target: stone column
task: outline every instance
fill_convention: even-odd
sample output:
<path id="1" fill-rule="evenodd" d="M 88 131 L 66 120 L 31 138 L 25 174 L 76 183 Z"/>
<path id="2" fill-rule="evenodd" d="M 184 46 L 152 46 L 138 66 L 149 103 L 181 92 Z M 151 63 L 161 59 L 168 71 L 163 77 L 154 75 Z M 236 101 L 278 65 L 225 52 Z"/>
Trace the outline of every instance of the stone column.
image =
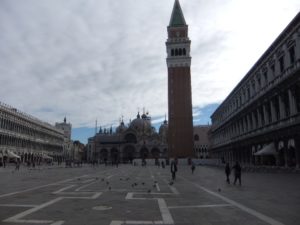
<path id="1" fill-rule="evenodd" d="M 294 37 L 296 41 L 295 52 L 295 60 L 296 62 L 300 60 L 300 47 L 299 49 L 300 43 L 300 32 L 298 29 L 298 32 L 295 32 Z"/>
<path id="2" fill-rule="evenodd" d="M 283 151 L 284 161 L 284 167 L 287 167 L 288 165 L 288 152 L 287 145 L 284 140 L 282 140 L 284 145 L 282 151 Z"/>
<path id="3" fill-rule="evenodd" d="M 264 118 L 265 124 L 268 124 L 269 122 L 269 117 L 266 107 L 265 103 L 263 106 Z"/>
<path id="4" fill-rule="evenodd" d="M 250 123 L 250 116 L 248 113 L 246 116 L 247 122 L 248 127 L 247 125 L 248 128 L 248 131 L 251 131 L 252 127 Z"/>
<path id="5" fill-rule="evenodd" d="M 252 120 L 252 125 L 253 129 L 254 129 L 258 128 L 256 126 L 256 122 L 254 114 L 254 112 L 251 112 Z"/>
<path id="6" fill-rule="evenodd" d="M 242 118 L 242 119 L 244 126 L 244 132 L 245 134 L 248 130 L 247 127 L 248 129 L 247 125 L 247 122 L 245 117 Z"/>
<path id="7" fill-rule="evenodd" d="M 274 142 L 275 148 L 275 149 L 278 154 L 275 155 L 276 166 L 279 166 L 280 161 L 279 160 L 279 154 L 278 143 Z"/>
<path id="8" fill-rule="evenodd" d="M 256 112 L 257 110 L 258 123 L 258 127 L 262 127 L 262 116 L 258 107 L 257 109 Z"/>
<path id="9" fill-rule="evenodd" d="M 275 106 L 273 100 L 271 100 L 270 103 L 270 107 L 271 113 L 272 123 L 273 123 L 277 120 Z"/>
<path id="10" fill-rule="evenodd" d="M 295 95 L 295 89 L 289 89 L 288 92 L 289 99 L 290 113 L 291 116 L 296 114 L 297 112 L 296 104 Z"/>
<path id="11" fill-rule="evenodd" d="M 300 166 L 300 136 L 298 136 L 300 135 L 296 136 L 294 140 L 295 140 L 295 150 L 296 164 L 296 168 L 298 168 L 299 170 Z"/>
<path id="12" fill-rule="evenodd" d="M 283 96 L 279 94 L 279 107 L 280 115 L 280 119 L 284 119 L 285 117 L 285 110 L 284 105 Z"/>

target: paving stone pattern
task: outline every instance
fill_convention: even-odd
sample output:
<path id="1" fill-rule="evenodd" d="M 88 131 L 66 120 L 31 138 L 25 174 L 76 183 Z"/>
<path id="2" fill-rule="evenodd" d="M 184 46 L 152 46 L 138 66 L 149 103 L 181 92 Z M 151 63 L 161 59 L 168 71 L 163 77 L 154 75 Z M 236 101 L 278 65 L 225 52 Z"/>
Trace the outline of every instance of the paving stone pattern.
<path id="1" fill-rule="evenodd" d="M 103 165 L 94 168 L 87 166 L 80 168 L 44 168 L 33 170 L 23 168 L 19 171 L 15 171 L 11 168 L 0 168 L 0 225 L 34 224 L 65 225 L 119 225 L 126 224 L 130 225 L 143 224 L 210 225 L 225 225 L 252 224 L 263 225 L 267 224 L 276 225 L 298 225 L 300 220 L 300 174 L 278 174 L 242 173 L 242 186 L 225 183 L 224 170 L 199 166 L 193 174 L 188 166 L 180 165 L 175 182 L 170 182 L 171 176 L 170 167 L 162 168 L 151 166 L 146 167 L 127 165 L 121 165 L 117 168 Z"/>

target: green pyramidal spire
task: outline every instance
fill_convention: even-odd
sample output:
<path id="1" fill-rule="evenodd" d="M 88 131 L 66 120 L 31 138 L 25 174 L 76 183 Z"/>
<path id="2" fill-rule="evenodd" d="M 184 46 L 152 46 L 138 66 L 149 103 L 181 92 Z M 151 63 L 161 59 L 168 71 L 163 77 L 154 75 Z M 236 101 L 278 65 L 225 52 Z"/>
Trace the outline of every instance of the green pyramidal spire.
<path id="1" fill-rule="evenodd" d="M 186 24 L 182 11 L 179 1 L 180 0 L 175 0 L 175 1 L 171 17 L 169 26 L 173 27 L 180 26 L 185 26 Z"/>

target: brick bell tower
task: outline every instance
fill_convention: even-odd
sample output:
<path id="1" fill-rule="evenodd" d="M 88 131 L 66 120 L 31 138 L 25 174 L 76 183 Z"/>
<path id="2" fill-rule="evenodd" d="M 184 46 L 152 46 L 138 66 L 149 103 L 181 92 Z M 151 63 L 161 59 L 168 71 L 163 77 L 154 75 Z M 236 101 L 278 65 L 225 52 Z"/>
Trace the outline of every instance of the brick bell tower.
<path id="1" fill-rule="evenodd" d="M 191 85 L 191 79 L 190 66 L 191 64 L 190 49 L 191 42 L 188 36 L 188 26 L 185 21 L 179 1 L 175 0 L 175 1 L 168 29 L 168 38 L 166 43 L 167 51 L 168 81 L 168 111 L 169 115 L 168 148 L 169 157 L 185 158 L 194 156 L 193 149 L 193 127 L 192 108 Z"/>

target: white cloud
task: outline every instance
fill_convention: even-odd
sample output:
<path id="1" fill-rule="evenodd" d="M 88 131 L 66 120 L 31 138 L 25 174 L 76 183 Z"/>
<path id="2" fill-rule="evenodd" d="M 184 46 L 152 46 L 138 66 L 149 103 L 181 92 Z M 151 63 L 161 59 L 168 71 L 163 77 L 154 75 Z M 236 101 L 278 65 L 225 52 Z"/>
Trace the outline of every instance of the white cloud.
<path id="1" fill-rule="evenodd" d="M 77 0 L 71 1 L 49 0 L 42 1 L 32 0 L 22 2 L 14 0 L 1 0 L 0 5 L 0 84 L 0 100 L 10 104 L 21 110 L 50 122 L 60 121 L 66 115 L 74 127 L 88 126 L 93 128 L 96 117 L 99 124 L 115 124 L 123 114 L 126 122 L 134 118 L 139 108 L 145 107 L 153 117 L 163 116 L 167 111 L 167 76 L 165 44 L 167 33 L 166 27 L 169 22 L 173 1 L 150 0 Z M 222 101 L 299 10 L 300 4 L 297 0 L 283 1 L 260 0 L 246 1 L 230 0 L 226 1 L 182 0 L 181 2 L 185 17 L 189 26 L 192 43 L 192 71 L 193 103 L 195 107 L 202 107 L 208 104 Z"/>

